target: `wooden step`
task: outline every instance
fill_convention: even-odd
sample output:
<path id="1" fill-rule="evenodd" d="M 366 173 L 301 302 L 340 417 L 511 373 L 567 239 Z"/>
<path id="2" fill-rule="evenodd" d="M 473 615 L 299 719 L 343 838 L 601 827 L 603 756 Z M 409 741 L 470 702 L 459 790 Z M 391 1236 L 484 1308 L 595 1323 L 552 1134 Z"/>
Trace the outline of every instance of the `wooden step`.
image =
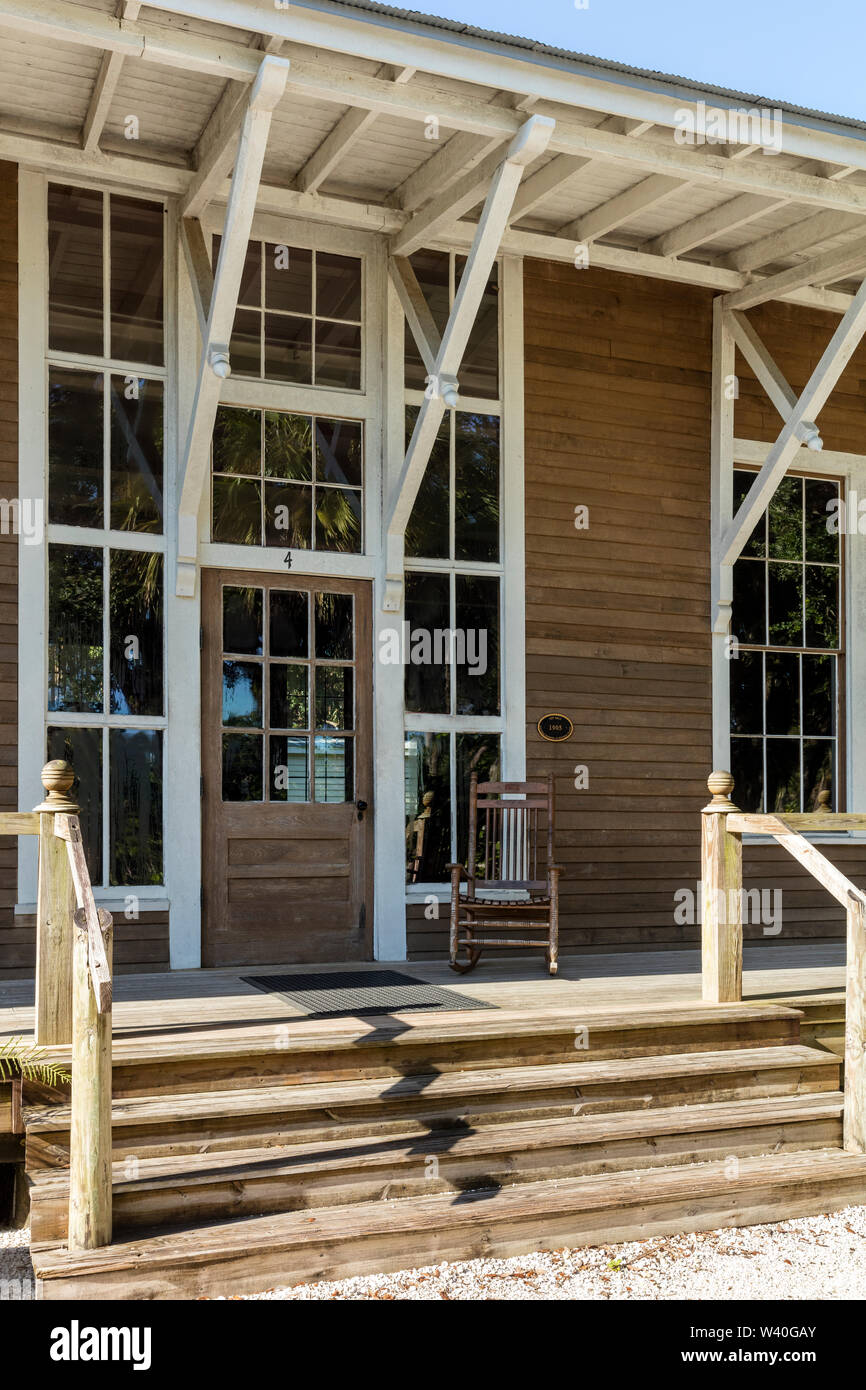
<path id="1" fill-rule="evenodd" d="M 799 1011 L 788 1006 L 740 1004 L 716 1005 L 700 1004 L 636 1009 L 587 1009 L 578 1018 L 573 1010 L 543 1016 L 525 1011 L 496 1010 L 445 1014 L 408 1014 L 380 1019 L 296 1020 L 273 1025 L 128 1037 L 116 1033 L 113 1040 L 113 1089 L 115 1097 L 150 1094 L 185 1093 L 213 1086 L 246 1088 L 279 1084 L 298 1084 L 506 1066 L 512 1063 L 532 1065 L 765 1046 L 799 1042 Z M 68 1048 L 47 1049 L 47 1060 L 69 1060 Z"/>
<path id="2" fill-rule="evenodd" d="M 112 1112 L 115 1157 L 148 1157 L 245 1147 L 440 1130 L 535 1119 L 833 1091 L 839 1088 L 839 1059 L 825 1051 L 796 1045 L 533 1066 L 519 1066 L 315 1084 L 232 1089 L 115 1099 Z M 25 1106 L 28 1169 L 62 1165 L 68 1161 L 69 1106 Z"/>
<path id="3" fill-rule="evenodd" d="M 642 1239 L 655 1235 L 748 1225 L 825 1212 L 866 1201 L 866 1157 L 833 1150 L 739 1159 L 734 1175 L 729 1161 L 535 1182 L 469 1193 L 414 1197 L 246 1218 L 182 1231 L 128 1239 L 94 1251 L 72 1252 L 58 1244 L 35 1243 L 30 1252 L 43 1299 L 120 1299 L 183 1298 L 250 1293 L 272 1287 L 476 1257 L 499 1257 L 539 1250 Z"/>
<path id="4" fill-rule="evenodd" d="M 142 1226 L 167 1227 L 282 1211 L 485 1188 L 593 1173 L 711 1161 L 731 1157 L 841 1146 L 842 1094 L 832 1093 L 546 1120 L 435 1134 L 344 1139 L 329 1143 L 260 1148 L 125 1161 L 114 1164 L 113 1205 L 115 1233 Z M 43 1168 L 31 1177 L 31 1240 L 41 1243 L 66 1238 L 69 1192 L 67 1173 Z"/>

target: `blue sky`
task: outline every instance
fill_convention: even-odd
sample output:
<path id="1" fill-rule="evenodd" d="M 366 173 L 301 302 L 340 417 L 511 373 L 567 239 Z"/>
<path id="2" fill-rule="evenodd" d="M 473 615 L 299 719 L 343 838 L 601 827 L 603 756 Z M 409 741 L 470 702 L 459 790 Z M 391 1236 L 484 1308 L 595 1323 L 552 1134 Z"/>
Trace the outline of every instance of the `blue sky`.
<path id="1" fill-rule="evenodd" d="M 588 0 L 588 9 L 577 9 L 573 0 L 408 0 L 422 11 L 505 33 L 528 37 L 567 49 L 679 75 L 820 110 L 866 120 L 866 5 L 863 0 Z"/>

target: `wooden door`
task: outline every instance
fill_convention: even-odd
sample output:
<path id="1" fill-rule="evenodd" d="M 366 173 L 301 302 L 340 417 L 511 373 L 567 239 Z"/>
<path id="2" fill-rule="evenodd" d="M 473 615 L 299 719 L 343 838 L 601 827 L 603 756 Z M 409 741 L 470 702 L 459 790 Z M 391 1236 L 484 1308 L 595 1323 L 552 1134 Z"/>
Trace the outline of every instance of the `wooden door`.
<path id="1" fill-rule="evenodd" d="M 203 578 L 203 962 L 209 966 L 304 962 L 335 962 L 372 958 L 372 814 L 372 740 L 371 595 L 369 583 L 206 569 Z"/>

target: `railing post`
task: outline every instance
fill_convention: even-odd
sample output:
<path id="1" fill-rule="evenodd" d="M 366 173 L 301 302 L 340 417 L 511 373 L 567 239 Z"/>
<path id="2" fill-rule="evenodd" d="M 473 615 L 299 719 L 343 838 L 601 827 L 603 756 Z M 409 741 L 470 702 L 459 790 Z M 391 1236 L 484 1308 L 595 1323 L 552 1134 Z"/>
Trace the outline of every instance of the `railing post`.
<path id="1" fill-rule="evenodd" d="M 68 1243 L 70 1249 L 92 1249 L 110 1243 L 112 1235 L 112 1192 L 111 1169 L 112 1131 L 111 1102 L 112 1098 L 111 1009 L 99 1013 L 91 980 L 86 915 L 83 908 L 75 912 L 75 940 L 73 982 L 73 1037 L 70 1142 L 70 1181 Z M 109 964 L 112 951 L 112 917 L 100 909 L 99 918 Z"/>
<path id="2" fill-rule="evenodd" d="M 69 1045 L 72 1041 L 72 1000 L 73 914 L 75 910 L 75 895 L 65 842 L 55 835 L 55 815 L 60 814 L 76 814 L 79 808 L 68 794 L 74 779 L 73 769 L 67 761 L 51 760 L 44 767 L 40 778 L 48 796 L 35 810 L 40 816 L 36 942 L 36 986 L 35 1041 L 40 1045 Z"/>
<path id="3" fill-rule="evenodd" d="M 702 812 L 702 999 L 715 1003 L 738 1002 L 742 997 L 742 837 L 727 831 L 727 814 L 739 810 L 729 798 L 735 781 L 728 771 L 714 771 L 707 780 L 712 799 Z"/>
<path id="4" fill-rule="evenodd" d="M 846 1151 L 866 1154 L 866 921 L 863 898 L 850 893 L 847 909 L 847 968 L 846 989 L 843 1146 Z"/>

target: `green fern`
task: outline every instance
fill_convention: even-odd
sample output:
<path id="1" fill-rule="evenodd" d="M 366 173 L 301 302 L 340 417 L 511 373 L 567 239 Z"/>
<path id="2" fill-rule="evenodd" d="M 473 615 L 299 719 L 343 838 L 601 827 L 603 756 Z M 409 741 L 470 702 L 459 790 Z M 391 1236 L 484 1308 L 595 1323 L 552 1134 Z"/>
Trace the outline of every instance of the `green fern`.
<path id="1" fill-rule="evenodd" d="M 0 1044 L 0 1081 L 14 1080 L 19 1077 L 36 1082 L 48 1087 L 56 1087 L 62 1083 L 71 1083 L 71 1074 L 58 1064 L 44 1061 L 45 1049 L 24 1040 L 20 1037 L 13 1037 Z"/>

